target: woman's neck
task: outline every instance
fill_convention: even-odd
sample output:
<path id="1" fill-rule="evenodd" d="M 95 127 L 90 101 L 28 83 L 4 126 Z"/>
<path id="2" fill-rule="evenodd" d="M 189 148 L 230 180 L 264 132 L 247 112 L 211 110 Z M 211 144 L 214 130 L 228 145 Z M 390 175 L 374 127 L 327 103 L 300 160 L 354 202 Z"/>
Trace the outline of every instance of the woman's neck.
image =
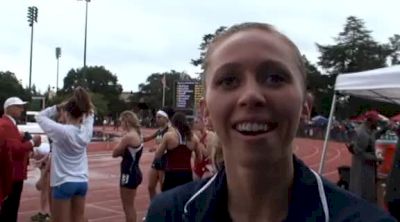
<path id="1" fill-rule="evenodd" d="M 165 124 L 165 125 L 160 127 L 161 130 L 166 130 L 164 129 L 168 128 L 169 124 Z"/>
<path id="2" fill-rule="evenodd" d="M 293 162 L 292 155 L 280 161 L 276 164 L 257 166 L 252 168 L 240 166 L 235 163 L 233 164 L 232 168 L 225 163 L 227 176 L 228 192 L 228 209 L 231 217 L 238 221 L 281 221 L 286 218 L 288 211 L 290 195 L 290 191 L 292 186 L 294 174 Z"/>
<path id="3" fill-rule="evenodd" d="M 132 131 L 133 129 L 133 128 L 129 126 L 125 126 L 124 129 L 125 132 L 128 133 Z"/>
<path id="4" fill-rule="evenodd" d="M 68 119 L 67 124 L 78 126 L 80 126 L 81 122 L 79 119 Z"/>
<path id="5" fill-rule="evenodd" d="M 137 133 L 140 137 L 141 133 L 140 135 L 140 130 L 139 130 L 134 127 L 129 127 L 127 131 L 127 133 L 131 133 L 132 132 Z"/>

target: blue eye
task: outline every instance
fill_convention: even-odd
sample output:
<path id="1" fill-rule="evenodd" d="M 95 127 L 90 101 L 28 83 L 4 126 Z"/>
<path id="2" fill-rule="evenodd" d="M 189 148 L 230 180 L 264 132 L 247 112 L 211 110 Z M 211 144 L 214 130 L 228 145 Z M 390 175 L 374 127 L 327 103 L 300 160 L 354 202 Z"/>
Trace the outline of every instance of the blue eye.
<path id="1" fill-rule="evenodd" d="M 276 74 L 268 74 L 265 79 L 265 82 L 268 84 L 279 84 L 285 81 L 285 79 L 282 75 Z"/>
<path id="2" fill-rule="evenodd" d="M 258 70 L 257 77 L 262 83 L 272 87 L 278 87 L 285 83 L 287 83 L 291 81 L 290 73 L 287 68 L 285 64 L 278 61 L 267 61 L 263 63 L 262 63 L 259 68 Z"/>
<path id="3" fill-rule="evenodd" d="M 222 77 L 219 81 L 218 79 L 217 85 L 227 89 L 233 88 L 238 85 L 239 81 L 238 80 L 235 76 L 228 76 L 226 77 Z"/>

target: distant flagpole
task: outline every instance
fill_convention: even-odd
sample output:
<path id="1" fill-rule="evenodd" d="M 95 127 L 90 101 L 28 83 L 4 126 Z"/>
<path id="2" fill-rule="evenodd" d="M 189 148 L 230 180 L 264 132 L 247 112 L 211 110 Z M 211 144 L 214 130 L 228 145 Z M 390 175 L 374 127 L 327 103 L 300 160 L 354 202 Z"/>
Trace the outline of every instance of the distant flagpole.
<path id="1" fill-rule="evenodd" d="M 166 76 L 164 72 L 162 79 L 162 84 L 163 88 L 161 89 L 163 89 L 162 100 L 162 107 L 166 106 L 165 105 L 165 96 L 166 82 Z"/>

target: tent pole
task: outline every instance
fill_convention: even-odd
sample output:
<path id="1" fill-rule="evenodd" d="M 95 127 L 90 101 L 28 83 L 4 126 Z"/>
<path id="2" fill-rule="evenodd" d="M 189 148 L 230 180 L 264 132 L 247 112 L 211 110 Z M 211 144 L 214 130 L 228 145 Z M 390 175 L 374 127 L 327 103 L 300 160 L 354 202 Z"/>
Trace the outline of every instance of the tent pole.
<path id="1" fill-rule="evenodd" d="M 331 108 L 329 118 L 324 140 L 323 149 L 321 157 L 320 164 L 318 172 L 320 174 L 322 174 L 325 160 L 327 148 L 329 138 L 330 134 L 330 131 L 335 110 L 337 93 L 335 91 L 334 93 L 331 106 Z"/>

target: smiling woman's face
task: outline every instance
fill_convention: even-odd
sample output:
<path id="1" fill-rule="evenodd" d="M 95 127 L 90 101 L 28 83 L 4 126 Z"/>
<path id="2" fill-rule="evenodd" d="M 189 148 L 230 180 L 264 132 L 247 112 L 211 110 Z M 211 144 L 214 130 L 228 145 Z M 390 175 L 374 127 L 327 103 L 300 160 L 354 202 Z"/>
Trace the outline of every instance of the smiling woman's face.
<path id="1" fill-rule="evenodd" d="M 250 29 L 240 31 L 222 40 L 216 44 L 208 58 L 208 66 L 206 72 L 206 80 L 205 115 L 211 122 L 222 143 L 225 161 L 245 165 L 259 164 L 267 161 L 272 164 L 292 154 L 292 143 L 295 136 L 301 115 L 308 115 L 308 105 L 305 101 L 305 78 L 300 71 L 297 54 L 287 41 L 277 34 L 258 29 Z"/>

